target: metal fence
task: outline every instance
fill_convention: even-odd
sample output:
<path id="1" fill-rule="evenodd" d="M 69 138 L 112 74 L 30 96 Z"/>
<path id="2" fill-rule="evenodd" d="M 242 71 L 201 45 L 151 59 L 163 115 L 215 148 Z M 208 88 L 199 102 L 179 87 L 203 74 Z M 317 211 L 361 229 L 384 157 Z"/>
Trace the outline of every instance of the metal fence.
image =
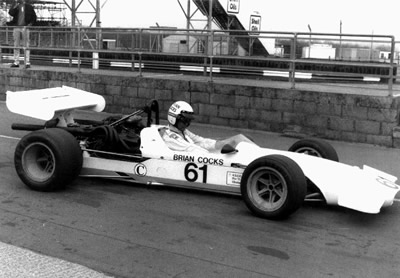
<path id="1" fill-rule="evenodd" d="M 86 67 L 97 69 L 105 68 L 138 71 L 140 75 L 145 71 L 165 71 L 202 74 L 209 77 L 212 82 L 214 75 L 287 80 L 294 89 L 297 81 L 307 79 L 326 82 L 339 80 L 386 83 L 390 96 L 397 72 L 398 54 L 395 50 L 396 43 L 394 36 L 374 35 L 315 33 L 269 32 L 254 32 L 230 30 L 226 31 L 218 31 L 154 28 L 147 29 L 125 28 L 34 27 L 30 27 L 30 41 L 31 59 L 40 64 L 60 65 L 79 68 Z M 12 60 L 13 44 L 13 27 L 0 27 L 0 34 L 2 53 L 1 57 L 3 62 Z"/>

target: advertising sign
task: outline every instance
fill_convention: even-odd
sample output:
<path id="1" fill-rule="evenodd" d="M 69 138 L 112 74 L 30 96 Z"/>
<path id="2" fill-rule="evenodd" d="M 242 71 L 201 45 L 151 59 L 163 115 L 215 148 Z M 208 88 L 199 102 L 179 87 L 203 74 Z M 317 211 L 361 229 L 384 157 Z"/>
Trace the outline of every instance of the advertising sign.
<path id="1" fill-rule="evenodd" d="M 240 0 L 228 0 L 227 12 L 230 13 L 238 14 L 239 13 L 240 5 Z"/>
<path id="2" fill-rule="evenodd" d="M 261 30 L 261 16 L 259 15 L 251 15 L 250 18 L 250 24 L 249 31 L 257 32 L 255 33 L 251 33 L 254 35 L 258 35 L 260 30 Z"/>

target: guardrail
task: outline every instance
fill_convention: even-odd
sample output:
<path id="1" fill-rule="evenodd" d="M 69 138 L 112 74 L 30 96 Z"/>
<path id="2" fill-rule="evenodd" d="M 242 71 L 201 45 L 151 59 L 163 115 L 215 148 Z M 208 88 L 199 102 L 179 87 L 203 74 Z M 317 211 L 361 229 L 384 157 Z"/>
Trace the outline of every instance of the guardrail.
<path id="1" fill-rule="evenodd" d="M 38 63 L 61 65 L 80 68 L 87 67 L 98 69 L 107 68 L 137 71 L 141 74 L 145 71 L 170 71 L 174 72 L 199 73 L 209 77 L 212 82 L 214 75 L 229 75 L 286 80 L 295 88 L 297 81 L 307 79 L 330 81 L 340 80 L 355 81 L 385 81 L 390 95 L 397 72 L 397 65 L 395 61 L 395 40 L 394 36 L 349 34 L 270 32 L 254 32 L 230 30 L 226 31 L 209 30 L 121 28 L 39 27 L 30 27 L 30 47 L 20 47 L 20 49 L 31 49 L 31 59 Z M 3 61 L 10 61 L 14 47 L 13 42 L 12 27 L 0 27 L 0 33 Z M 259 49 L 268 45 L 265 49 Z M 270 52 L 265 54 L 268 48 Z"/>

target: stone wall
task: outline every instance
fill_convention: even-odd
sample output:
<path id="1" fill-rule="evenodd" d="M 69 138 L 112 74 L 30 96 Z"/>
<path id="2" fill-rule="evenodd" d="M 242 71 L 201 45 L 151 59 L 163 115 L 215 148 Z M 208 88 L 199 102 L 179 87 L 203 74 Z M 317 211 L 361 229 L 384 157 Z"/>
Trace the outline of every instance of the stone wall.
<path id="1" fill-rule="evenodd" d="M 104 95 L 107 103 L 106 111 L 114 113 L 128 113 L 137 108 L 142 108 L 151 98 L 159 101 L 162 118 L 166 118 L 166 111 L 174 100 L 185 100 L 191 103 L 199 115 L 196 118 L 197 122 L 216 125 L 277 132 L 295 136 L 314 136 L 329 139 L 357 142 L 400 148 L 399 107 L 399 102 L 397 98 L 321 92 L 271 88 L 263 86 L 255 86 L 235 85 L 198 81 L 164 79 L 156 78 L 132 77 L 132 74 L 97 72 L 83 72 L 56 70 L 22 70 L 0 69 L 0 100 L 5 100 L 5 94 L 7 90 L 13 91 L 53 87 L 65 85 Z"/>

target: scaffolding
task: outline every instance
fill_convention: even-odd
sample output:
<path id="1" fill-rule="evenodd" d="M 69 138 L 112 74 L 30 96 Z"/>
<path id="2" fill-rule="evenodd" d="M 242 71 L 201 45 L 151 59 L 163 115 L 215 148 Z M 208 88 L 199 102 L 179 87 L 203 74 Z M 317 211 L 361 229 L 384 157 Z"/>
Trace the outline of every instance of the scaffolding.
<path id="1" fill-rule="evenodd" d="M 56 0 L 52 1 L 40 0 L 28 0 L 29 3 L 33 5 L 38 17 L 36 25 L 39 26 L 70 26 L 97 27 L 101 27 L 101 10 L 108 0 Z M 7 21 L 10 21 L 10 16 L 8 15 L 8 11 L 15 2 L 15 0 L 0 0 L 1 9 L 7 14 Z M 70 13 L 70 17 L 67 16 L 68 12 Z"/>
<path id="2" fill-rule="evenodd" d="M 46 1 L 32 0 L 28 2 L 33 5 L 37 16 L 37 21 L 36 26 L 64 26 L 68 24 L 68 21 L 66 15 L 66 9 L 65 5 L 61 2 L 53 1 Z M 1 10 L 5 13 L 7 18 L 7 22 L 11 22 L 11 18 L 8 13 L 9 10 L 15 2 L 15 0 L 0 0 Z"/>
<path id="3" fill-rule="evenodd" d="M 109 0 L 63 0 L 64 4 L 67 6 L 71 13 L 71 26 L 81 26 L 85 25 L 89 27 L 101 27 L 101 10 L 108 1 Z M 87 16 L 92 19 L 89 25 L 83 24 L 82 17 L 86 17 Z"/>
<path id="4" fill-rule="evenodd" d="M 37 21 L 36 26 L 64 26 L 68 25 L 68 20 L 66 14 L 66 8 L 64 4 L 59 2 L 51 1 L 32 1 L 38 18 Z"/>

